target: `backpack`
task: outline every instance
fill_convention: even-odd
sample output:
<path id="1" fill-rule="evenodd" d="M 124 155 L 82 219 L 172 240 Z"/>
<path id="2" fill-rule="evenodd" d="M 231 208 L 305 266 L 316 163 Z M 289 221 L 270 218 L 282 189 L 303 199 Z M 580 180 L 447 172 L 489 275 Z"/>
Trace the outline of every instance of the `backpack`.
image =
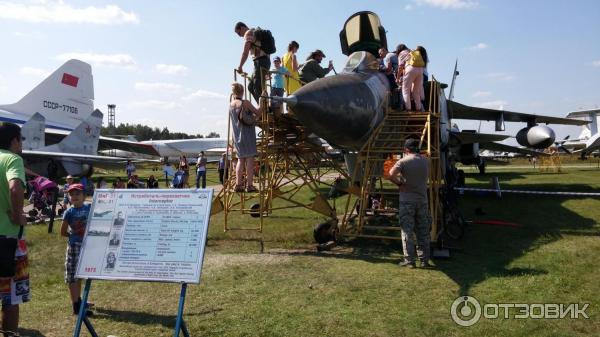
<path id="1" fill-rule="evenodd" d="M 410 52 L 410 59 L 408 62 L 408 64 L 414 67 L 425 67 L 425 63 L 420 52 L 418 50 L 414 50 Z"/>
<path id="2" fill-rule="evenodd" d="M 269 55 L 275 53 L 276 51 L 275 41 L 274 38 L 269 30 L 262 29 L 258 26 L 254 31 L 255 42 L 260 42 L 260 46 L 257 45 L 262 51 Z"/>

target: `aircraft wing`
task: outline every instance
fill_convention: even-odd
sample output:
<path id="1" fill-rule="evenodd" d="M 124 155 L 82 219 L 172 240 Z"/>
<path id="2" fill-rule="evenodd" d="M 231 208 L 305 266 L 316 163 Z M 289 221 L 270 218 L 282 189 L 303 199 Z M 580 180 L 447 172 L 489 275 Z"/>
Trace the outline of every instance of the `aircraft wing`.
<path id="1" fill-rule="evenodd" d="M 151 144 L 147 144 L 114 138 L 100 136 L 98 146 L 98 150 L 107 150 L 114 149 L 154 156 L 161 156 Z M 45 138 L 46 144 L 55 144 L 59 142 L 71 132 L 67 131 L 52 129 L 46 129 L 45 134 Z"/>
<path id="2" fill-rule="evenodd" d="M 490 142 L 501 141 L 511 137 L 507 135 L 487 134 L 471 132 L 452 132 L 452 136 L 456 137 L 460 142 L 462 144 L 470 144 L 475 143 Z"/>
<path id="3" fill-rule="evenodd" d="M 82 154 L 59 152 L 48 151 L 26 150 L 22 150 L 22 156 L 27 159 L 30 158 L 38 159 L 41 158 L 50 158 L 56 160 L 79 160 L 84 161 L 87 163 L 103 163 L 112 164 L 116 163 L 121 164 L 125 164 L 128 160 L 127 158 L 117 157 L 102 156 Z"/>
<path id="4" fill-rule="evenodd" d="M 447 101 L 451 118 L 461 119 L 478 120 L 493 121 L 498 120 L 502 116 L 504 121 L 511 122 L 523 122 L 537 124 L 537 123 L 550 124 L 577 125 L 584 125 L 589 123 L 588 121 L 566 118 L 555 117 L 531 114 L 521 113 L 508 111 L 483 108 L 467 106 L 453 101 Z"/>
<path id="5" fill-rule="evenodd" d="M 114 138 L 105 137 L 101 136 L 99 140 L 99 149 L 104 150 L 114 149 L 137 153 L 142 154 L 156 156 L 161 156 L 158 152 L 153 146 L 149 144 L 145 144 L 126 140 L 122 140 Z"/>
<path id="6" fill-rule="evenodd" d="M 525 155 L 538 156 L 547 156 L 548 154 L 525 148 L 521 148 L 504 144 L 492 142 L 488 142 L 486 143 L 479 143 L 479 148 L 494 151 L 517 153 Z"/>

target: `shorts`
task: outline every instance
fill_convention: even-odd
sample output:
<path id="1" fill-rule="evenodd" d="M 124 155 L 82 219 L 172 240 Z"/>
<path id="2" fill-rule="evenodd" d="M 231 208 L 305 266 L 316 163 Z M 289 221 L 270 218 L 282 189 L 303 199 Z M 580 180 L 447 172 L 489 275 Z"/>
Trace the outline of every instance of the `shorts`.
<path id="1" fill-rule="evenodd" d="M 74 244 L 68 243 L 65 259 L 65 282 L 68 284 L 76 282 L 77 280 L 75 277 L 78 262 L 81 248 L 81 243 L 72 243 Z"/>
<path id="2" fill-rule="evenodd" d="M 16 267 L 16 272 L 14 277 L 10 278 L 0 278 L 0 296 L 2 300 L 2 307 L 21 304 L 29 301 L 31 297 L 29 279 L 27 251 L 27 246 L 24 239 L 20 239 L 18 243 L 16 253 L 15 251 Z"/>

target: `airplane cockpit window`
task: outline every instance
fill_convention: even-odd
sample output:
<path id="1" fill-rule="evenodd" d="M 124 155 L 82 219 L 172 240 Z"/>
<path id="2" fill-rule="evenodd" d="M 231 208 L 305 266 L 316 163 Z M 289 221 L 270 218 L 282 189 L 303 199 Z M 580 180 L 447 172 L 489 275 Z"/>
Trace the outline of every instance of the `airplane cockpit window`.
<path id="1" fill-rule="evenodd" d="M 368 71 L 366 70 L 374 71 L 378 71 L 378 62 L 374 55 L 364 51 L 360 51 L 354 53 L 349 57 L 343 71 L 344 72 Z"/>

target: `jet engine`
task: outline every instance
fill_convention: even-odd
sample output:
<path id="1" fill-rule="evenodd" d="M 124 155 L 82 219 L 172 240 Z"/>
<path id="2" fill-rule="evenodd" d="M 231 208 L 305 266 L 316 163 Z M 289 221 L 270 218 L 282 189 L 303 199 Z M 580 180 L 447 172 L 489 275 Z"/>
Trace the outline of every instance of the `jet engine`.
<path id="1" fill-rule="evenodd" d="M 546 148 L 550 146 L 554 143 L 555 139 L 555 135 L 554 131 L 550 128 L 544 125 L 536 125 L 524 128 L 519 131 L 516 136 L 517 141 L 520 145 L 531 148 L 542 149 Z"/>

